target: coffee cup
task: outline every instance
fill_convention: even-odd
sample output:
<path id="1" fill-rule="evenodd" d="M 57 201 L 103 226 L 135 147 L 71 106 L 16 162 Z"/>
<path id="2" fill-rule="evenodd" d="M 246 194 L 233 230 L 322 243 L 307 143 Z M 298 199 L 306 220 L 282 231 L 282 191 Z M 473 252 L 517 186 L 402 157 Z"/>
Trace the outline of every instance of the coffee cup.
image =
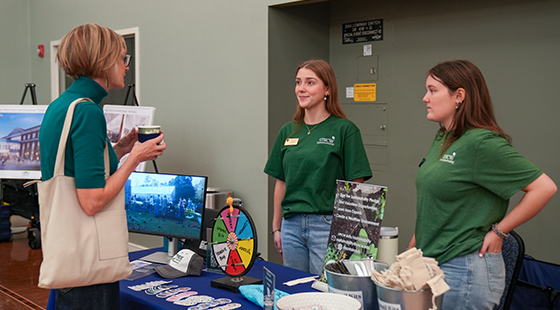
<path id="1" fill-rule="evenodd" d="M 151 126 L 138 126 L 138 141 L 140 142 L 144 142 L 146 141 L 157 137 L 161 134 L 160 130 L 161 126 L 157 125 L 153 125 Z"/>

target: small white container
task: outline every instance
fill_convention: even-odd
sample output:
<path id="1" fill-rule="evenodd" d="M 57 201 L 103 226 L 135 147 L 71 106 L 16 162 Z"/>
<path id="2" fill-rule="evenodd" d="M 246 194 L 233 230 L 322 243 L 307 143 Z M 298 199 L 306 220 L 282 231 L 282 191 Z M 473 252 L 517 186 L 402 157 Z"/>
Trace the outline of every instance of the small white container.
<path id="1" fill-rule="evenodd" d="M 398 254 L 398 227 L 381 227 L 379 240 L 378 247 L 377 260 L 385 262 L 391 266 L 396 261 L 396 257 Z"/>

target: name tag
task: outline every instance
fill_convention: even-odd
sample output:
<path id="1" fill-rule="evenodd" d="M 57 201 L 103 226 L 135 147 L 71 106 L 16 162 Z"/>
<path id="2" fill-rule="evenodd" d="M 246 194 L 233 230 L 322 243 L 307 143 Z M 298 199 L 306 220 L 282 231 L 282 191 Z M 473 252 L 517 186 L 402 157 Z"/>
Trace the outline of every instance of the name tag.
<path id="1" fill-rule="evenodd" d="M 299 141 L 299 138 L 289 138 L 288 140 L 287 138 L 284 144 L 284 146 L 290 146 L 297 145 Z"/>

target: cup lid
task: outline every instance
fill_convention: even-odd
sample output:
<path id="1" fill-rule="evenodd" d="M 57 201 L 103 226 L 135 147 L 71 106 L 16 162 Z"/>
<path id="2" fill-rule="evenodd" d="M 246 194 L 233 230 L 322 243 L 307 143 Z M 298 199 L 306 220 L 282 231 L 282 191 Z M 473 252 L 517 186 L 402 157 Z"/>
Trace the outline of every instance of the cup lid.
<path id="1" fill-rule="evenodd" d="M 398 227 L 381 227 L 380 234 L 380 236 L 397 237 L 398 237 Z"/>

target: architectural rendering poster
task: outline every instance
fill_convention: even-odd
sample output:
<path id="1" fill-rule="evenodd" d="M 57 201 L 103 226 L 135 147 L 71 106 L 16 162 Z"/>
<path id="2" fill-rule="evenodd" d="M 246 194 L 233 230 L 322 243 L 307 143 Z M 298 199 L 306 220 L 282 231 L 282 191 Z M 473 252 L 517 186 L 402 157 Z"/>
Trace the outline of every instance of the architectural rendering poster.
<path id="1" fill-rule="evenodd" d="M 37 179 L 41 178 L 40 165 L 39 132 L 44 114 L 48 106 L 44 105 L 0 105 L 0 178 L 5 179 Z"/>
<path id="2" fill-rule="evenodd" d="M 134 106 L 112 105 L 105 105 L 103 108 L 107 126 L 107 133 L 111 142 L 113 145 L 118 142 L 118 140 L 130 132 L 135 127 L 148 125 L 152 125 L 155 108 L 153 107 Z M 139 171 L 144 171 L 145 167 L 145 162 L 143 162 L 134 170 Z M 126 160 L 127 156 L 123 156 L 120 164 Z"/>
<path id="3" fill-rule="evenodd" d="M 346 259 L 355 259 L 376 258 L 380 233 L 381 225 L 383 218 L 387 192 L 387 187 L 368 184 L 337 180 L 337 190 L 334 205 L 333 217 L 325 261 L 325 264 L 330 261 L 340 261 Z M 323 272 L 321 280 L 327 282 Z"/>

